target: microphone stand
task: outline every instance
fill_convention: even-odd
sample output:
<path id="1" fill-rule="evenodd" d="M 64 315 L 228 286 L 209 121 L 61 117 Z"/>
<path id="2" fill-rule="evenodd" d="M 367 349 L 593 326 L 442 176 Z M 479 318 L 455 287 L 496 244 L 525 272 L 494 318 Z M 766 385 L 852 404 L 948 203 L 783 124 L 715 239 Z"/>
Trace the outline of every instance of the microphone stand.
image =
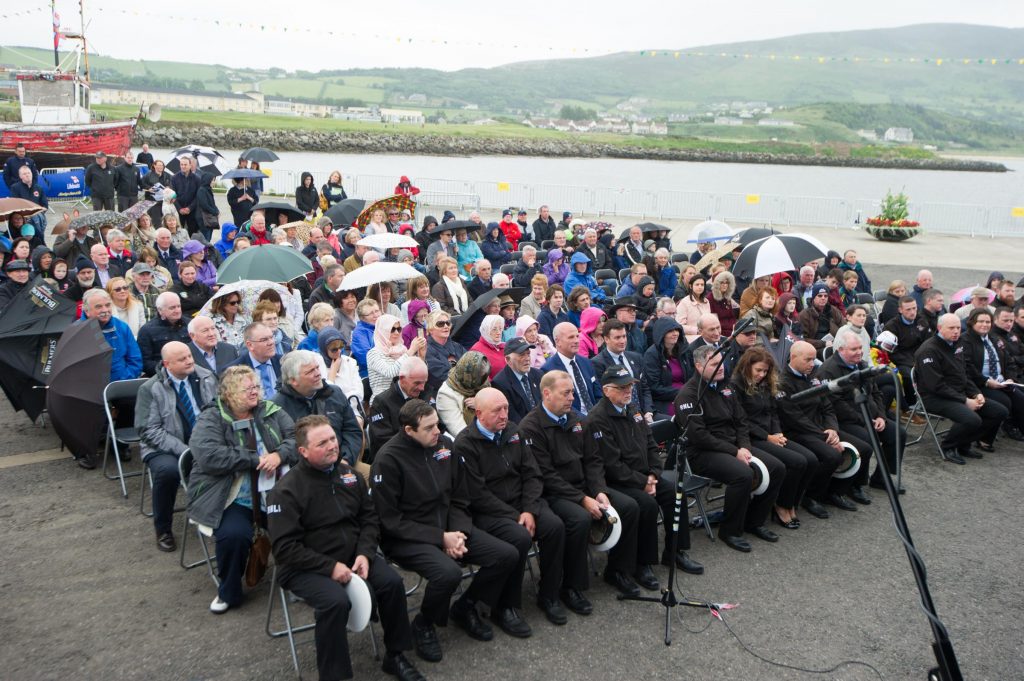
<path id="1" fill-rule="evenodd" d="M 716 610 L 723 608 L 723 604 L 692 598 L 678 598 L 675 591 L 676 559 L 680 521 L 685 507 L 685 491 L 684 478 L 689 477 L 685 472 L 686 450 L 688 440 L 685 427 L 674 442 L 677 447 L 674 468 L 676 474 L 675 491 L 671 530 L 667 538 L 666 554 L 670 555 L 668 581 L 660 596 L 631 596 L 620 594 L 616 598 L 621 601 L 634 601 L 658 603 L 665 608 L 664 640 L 666 647 L 672 644 L 671 616 L 676 605 L 705 609 Z M 695 411 L 702 411 L 702 401 L 708 385 L 700 374 L 698 395 L 695 404 Z M 710 363 L 730 346 L 735 334 L 723 341 L 707 361 Z M 669 519 L 662 519 L 667 523 Z"/>
<path id="2" fill-rule="evenodd" d="M 855 404 L 859 407 L 877 463 L 882 467 L 884 488 L 893 510 L 894 521 L 908 557 L 921 599 L 922 607 L 929 621 L 933 637 L 932 649 L 938 666 L 929 670 L 928 681 L 962 681 L 963 678 L 947 630 L 938 616 L 927 582 L 926 570 L 923 559 L 914 546 L 896 489 L 892 480 L 887 460 L 882 454 L 880 445 L 867 407 L 868 395 L 864 388 L 863 383 L 871 378 L 861 378 L 859 382 L 852 386 Z"/>

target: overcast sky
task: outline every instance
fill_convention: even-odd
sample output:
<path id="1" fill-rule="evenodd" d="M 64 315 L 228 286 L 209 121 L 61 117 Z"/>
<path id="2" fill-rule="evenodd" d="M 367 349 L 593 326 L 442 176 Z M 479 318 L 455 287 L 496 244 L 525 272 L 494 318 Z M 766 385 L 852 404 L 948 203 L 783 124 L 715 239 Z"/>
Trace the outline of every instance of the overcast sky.
<path id="1" fill-rule="evenodd" d="M 724 2 L 653 0 L 591 0 L 586 3 L 521 0 L 500 3 L 475 0 L 425 0 L 401 2 L 325 0 L 221 2 L 206 0 L 177 0 L 166 2 L 84 0 L 90 51 L 127 59 L 161 59 L 244 66 L 313 70 L 361 67 L 422 66 L 450 70 L 538 59 L 584 57 L 631 50 L 684 48 L 813 32 L 893 27 L 917 23 L 957 22 L 1015 27 L 1024 25 L 1024 3 L 1020 0 L 987 0 L 978 3 L 947 0 L 867 0 L 843 4 L 814 0 L 728 0 Z M 4 0 L 0 15 L 0 44 L 53 48 L 48 1 Z M 64 28 L 78 30 L 78 0 L 57 0 Z M 11 12 L 28 10 L 28 15 L 10 16 Z"/>

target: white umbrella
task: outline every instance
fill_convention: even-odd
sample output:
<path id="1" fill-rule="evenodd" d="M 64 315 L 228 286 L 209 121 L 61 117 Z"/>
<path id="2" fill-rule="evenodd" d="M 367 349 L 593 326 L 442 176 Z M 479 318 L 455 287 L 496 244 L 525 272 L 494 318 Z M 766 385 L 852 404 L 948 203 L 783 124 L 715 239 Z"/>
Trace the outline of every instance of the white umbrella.
<path id="1" fill-rule="evenodd" d="M 753 241 L 744 248 L 734 265 L 732 272 L 738 277 L 747 277 L 756 278 L 781 272 L 797 270 L 806 263 L 816 259 L 826 257 L 828 249 L 821 241 L 807 234 L 792 233 L 776 235 Z"/>
<path id="2" fill-rule="evenodd" d="M 212 316 L 211 310 L 213 301 L 229 294 L 237 292 L 241 295 L 242 306 L 239 312 L 250 315 L 261 293 L 268 289 L 274 289 L 280 294 L 286 315 L 295 325 L 295 329 L 301 329 L 303 318 L 303 312 L 301 298 L 297 292 L 290 292 L 286 286 L 267 280 L 241 280 L 220 286 L 218 290 L 198 313 L 207 316 Z"/>
<path id="3" fill-rule="evenodd" d="M 403 263 L 383 262 L 376 262 L 369 265 L 363 265 L 345 276 L 338 290 L 351 290 L 368 287 L 376 283 L 403 281 L 420 276 L 419 272 L 412 267 Z"/>
<path id="4" fill-rule="evenodd" d="M 724 222 L 719 220 L 710 219 L 697 224 L 691 231 L 687 239 L 687 243 L 705 243 L 730 239 L 734 234 L 732 228 Z"/>
<path id="5" fill-rule="evenodd" d="M 377 249 L 404 248 L 417 248 L 420 244 L 413 238 L 403 234 L 391 233 L 380 233 L 366 236 L 356 242 L 356 245 Z"/>

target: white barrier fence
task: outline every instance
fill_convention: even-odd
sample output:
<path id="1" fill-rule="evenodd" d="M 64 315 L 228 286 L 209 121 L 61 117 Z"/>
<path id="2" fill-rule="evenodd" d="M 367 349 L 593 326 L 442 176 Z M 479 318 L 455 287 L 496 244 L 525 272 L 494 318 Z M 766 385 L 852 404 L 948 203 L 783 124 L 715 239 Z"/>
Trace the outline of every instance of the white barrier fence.
<path id="1" fill-rule="evenodd" d="M 417 177 L 415 183 L 422 191 L 416 198 L 421 204 L 462 210 L 524 207 L 533 212 L 542 204 L 550 205 L 554 215 L 568 209 L 577 216 L 598 217 L 604 215 L 628 216 L 643 219 L 680 219 L 701 220 L 709 217 L 742 223 L 844 228 L 865 220 L 878 212 L 880 201 L 872 199 L 645 190 L 489 181 L 470 181 Z M 915 202 L 909 203 L 910 215 L 929 231 L 937 233 L 992 237 L 1024 236 L 1024 209 L 1019 207 Z M 378 198 L 392 194 L 397 179 L 393 176 L 365 175 L 345 175 L 344 182 L 349 197 Z M 302 172 L 274 167 L 272 176 L 264 181 L 264 191 L 292 197 Z M 316 174 L 325 177 L 329 170 Z"/>

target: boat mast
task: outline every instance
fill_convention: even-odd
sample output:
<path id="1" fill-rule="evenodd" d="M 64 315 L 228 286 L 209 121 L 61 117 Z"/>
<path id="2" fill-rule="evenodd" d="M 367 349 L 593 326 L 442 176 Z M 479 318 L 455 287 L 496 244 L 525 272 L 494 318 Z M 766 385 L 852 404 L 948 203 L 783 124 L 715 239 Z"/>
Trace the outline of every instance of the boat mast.
<path id="1" fill-rule="evenodd" d="M 90 83 L 87 42 L 85 38 L 84 4 L 84 0 L 79 0 L 80 20 L 81 27 L 80 31 L 84 57 L 84 77 L 86 84 Z"/>
<path id="2" fill-rule="evenodd" d="M 56 11 L 55 2 L 57 0 L 51 0 L 51 9 L 53 33 L 53 46 L 55 70 L 59 70 L 60 67 L 58 49 L 60 35 L 59 18 Z"/>

